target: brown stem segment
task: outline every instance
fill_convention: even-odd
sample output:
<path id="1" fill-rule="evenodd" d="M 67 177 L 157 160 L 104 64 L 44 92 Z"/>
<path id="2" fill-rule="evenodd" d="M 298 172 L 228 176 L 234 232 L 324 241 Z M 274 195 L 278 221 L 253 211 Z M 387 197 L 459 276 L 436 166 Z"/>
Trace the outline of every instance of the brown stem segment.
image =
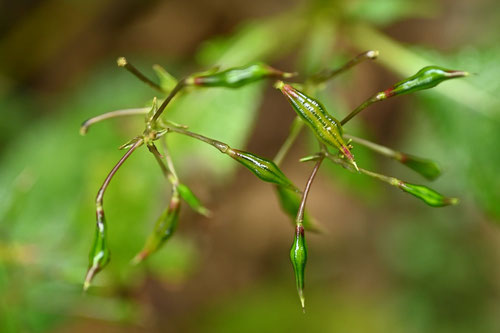
<path id="1" fill-rule="evenodd" d="M 130 63 L 127 61 L 125 57 L 121 57 L 117 59 L 117 63 L 119 67 L 123 67 L 138 78 L 143 82 L 147 84 L 154 89 L 159 91 L 165 93 L 165 92 L 161 86 L 153 81 L 147 77 L 134 66 Z"/>
<path id="2" fill-rule="evenodd" d="M 296 224 L 302 224 L 304 216 L 305 207 L 308 195 L 309 195 L 310 189 L 315 177 L 324 158 L 324 154 L 321 154 L 312 171 L 309 177 L 302 195 L 301 203 L 300 204 L 296 219 Z"/>
<path id="3" fill-rule="evenodd" d="M 156 121 L 161 115 L 166 107 L 175 96 L 178 93 L 185 87 L 185 79 L 181 79 L 169 94 L 160 106 L 154 115 L 152 119 L 152 122 Z"/>

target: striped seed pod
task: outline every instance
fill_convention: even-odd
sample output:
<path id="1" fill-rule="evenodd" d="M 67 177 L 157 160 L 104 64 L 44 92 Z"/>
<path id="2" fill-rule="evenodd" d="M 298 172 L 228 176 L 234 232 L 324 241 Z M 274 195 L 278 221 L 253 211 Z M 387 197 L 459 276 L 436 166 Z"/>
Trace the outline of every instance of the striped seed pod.
<path id="1" fill-rule="evenodd" d="M 180 208 L 180 198 L 178 192 L 174 191 L 170 202 L 167 208 L 158 219 L 156 223 L 153 231 L 148 238 L 144 247 L 141 251 L 132 261 L 135 264 L 141 262 L 151 254 L 157 251 L 174 233 L 177 227 Z"/>
<path id="2" fill-rule="evenodd" d="M 238 88 L 247 84 L 267 78 L 289 78 L 295 75 L 294 73 L 286 73 L 273 68 L 263 63 L 258 62 L 242 67 L 237 67 L 214 73 L 206 74 L 195 74 L 185 80 L 186 85 L 191 85 L 203 87 L 215 87 Z"/>
<path id="3" fill-rule="evenodd" d="M 304 278 L 305 268 L 307 260 L 307 248 L 305 240 L 304 229 L 302 224 L 297 224 L 295 234 L 294 240 L 291 247 L 290 252 L 290 257 L 293 267 L 295 276 L 297 291 L 300 299 L 301 305 L 304 310 L 305 307 L 305 300 L 303 291 L 304 289 Z"/>
<path id="4" fill-rule="evenodd" d="M 296 192 L 301 192 L 284 174 L 275 163 L 269 160 L 251 153 L 236 149 L 228 148 L 225 153 L 246 167 L 256 175 L 256 176 L 264 181 L 274 183 L 278 185 L 292 190 Z"/>
<path id="5" fill-rule="evenodd" d="M 331 116 L 320 102 L 308 96 L 290 85 L 280 81 L 278 81 L 275 87 L 280 90 L 287 98 L 295 111 L 313 131 L 316 137 L 322 142 L 327 145 L 338 149 L 349 161 L 357 170 L 358 168 L 353 156 L 344 140 L 342 136 L 342 127 L 338 120 Z"/>

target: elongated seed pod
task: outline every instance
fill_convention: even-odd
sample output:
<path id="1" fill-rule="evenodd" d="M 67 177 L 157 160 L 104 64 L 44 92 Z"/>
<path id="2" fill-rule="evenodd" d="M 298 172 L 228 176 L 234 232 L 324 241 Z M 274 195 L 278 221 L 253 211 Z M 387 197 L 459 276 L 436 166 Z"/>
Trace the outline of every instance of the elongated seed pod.
<path id="1" fill-rule="evenodd" d="M 434 161 L 427 159 L 408 154 L 401 153 L 395 157 L 396 160 L 410 168 L 421 175 L 429 180 L 434 180 L 440 176 L 441 170 L 438 164 Z"/>
<path id="2" fill-rule="evenodd" d="M 307 260 L 307 248 L 305 240 L 304 229 L 301 223 L 296 226 L 295 236 L 290 251 L 290 257 L 294 271 L 296 283 L 297 290 L 300 300 L 303 310 L 305 306 L 304 289 L 304 278 L 305 268 Z"/>
<path id="3" fill-rule="evenodd" d="M 374 95 L 361 104 L 341 121 L 342 126 L 346 123 L 360 112 L 372 104 L 386 99 L 395 96 L 414 92 L 435 87 L 440 83 L 446 80 L 461 77 L 468 76 L 469 72 L 454 70 L 450 70 L 437 66 L 426 66 L 418 71 L 416 74 L 399 82 L 391 87 Z"/>
<path id="4" fill-rule="evenodd" d="M 151 254 L 157 251 L 173 234 L 177 228 L 180 209 L 180 198 L 178 192 L 174 191 L 168 207 L 161 215 L 158 219 L 156 223 L 153 231 L 148 238 L 144 247 L 141 251 L 132 261 L 135 264 L 141 262 Z"/>
<path id="5" fill-rule="evenodd" d="M 452 198 L 446 197 L 442 195 L 434 190 L 427 187 L 423 185 L 417 185 L 400 181 L 397 185 L 400 189 L 422 200 L 427 204 L 434 207 L 441 207 L 451 205 L 455 205 L 460 201 L 456 198 Z"/>
<path id="6" fill-rule="evenodd" d="M 228 148 L 225 153 L 246 167 L 258 177 L 264 181 L 274 183 L 297 192 L 299 192 L 298 188 L 289 180 L 275 163 L 269 160 L 251 153 L 235 149 Z"/>
<path id="7" fill-rule="evenodd" d="M 192 209 L 198 213 L 207 217 L 211 217 L 211 214 L 210 210 L 203 206 L 203 205 L 196 195 L 193 193 L 189 187 L 181 183 L 180 182 L 177 186 L 177 190 L 178 190 L 180 195 L 184 201 L 188 203 L 188 204 Z"/>
<path id="8" fill-rule="evenodd" d="M 267 78 L 288 78 L 296 75 L 292 73 L 286 73 L 273 68 L 263 63 L 258 62 L 246 66 L 227 69 L 223 71 L 210 74 L 196 75 L 190 77 L 186 80 L 186 84 L 203 87 L 215 87 L 238 88 L 247 84 Z"/>
<path id="9" fill-rule="evenodd" d="M 426 66 L 418 71 L 417 73 L 410 77 L 397 83 L 393 87 L 388 89 L 383 92 L 386 98 L 398 95 L 410 93 L 421 90 L 432 88 L 436 86 L 443 81 L 455 78 L 463 77 L 470 74 L 467 72 L 447 69 L 437 66 Z"/>
<path id="10" fill-rule="evenodd" d="M 302 92 L 283 82 L 279 81 L 276 86 L 287 98 L 295 111 L 313 131 L 316 137 L 322 142 L 327 145 L 338 149 L 349 161 L 357 170 L 358 168 L 353 156 L 343 138 L 342 135 L 343 130 L 338 120 L 331 116 L 320 102 L 308 96 Z"/>
<path id="11" fill-rule="evenodd" d="M 97 220 L 96 229 L 93 244 L 89 253 L 89 267 L 85 279 L 84 286 L 84 290 L 88 289 L 92 280 L 94 276 L 108 264 L 110 260 L 110 251 L 107 245 L 107 227 L 104 212 L 101 206 L 96 210 Z"/>
<path id="12" fill-rule="evenodd" d="M 300 206 L 301 200 L 301 196 L 296 192 L 286 188 L 279 186 L 275 187 L 279 202 L 282 209 L 291 219 L 291 220 L 295 226 L 295 219 Z M 319 232 L 320 230 L 317 225 L 313 217 L 310 216 L 306 210 L 303 219 L 303 225 L 304 229 L 315 232 Z"/>

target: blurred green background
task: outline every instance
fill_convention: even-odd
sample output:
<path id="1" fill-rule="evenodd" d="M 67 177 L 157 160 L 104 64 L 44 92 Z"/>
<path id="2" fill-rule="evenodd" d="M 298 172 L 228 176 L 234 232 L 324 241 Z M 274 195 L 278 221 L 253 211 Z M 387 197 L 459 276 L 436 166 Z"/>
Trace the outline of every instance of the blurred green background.
<path id="1" fill-rule="evenodd" d="M 391 0 L 243 1 L 22 0 L 0 2 L 0 304 L 0 332 L 427 332 L 500 332 L 500 175 L 500 44 L 500 3 L 495 0 L 463 0 L 419 1 Z M 444 83 L 435 89 L 393 99 L 372 107 L 347 126 L 348 130 L 396 149 L 437 160 L 446 172 L 431 186 L 444 194 L 461 197 L 460 206 L 433 209 L 398 190 L 325 163 L 313 187 L 308 206 L 325 231 L 308 237 L 309 255 L 306 277 L 306 315 L 300 309 L 288 253 L 294 230 L 279 208 L 272 188 L 211 148 L 185 138 L 172 137 L 170 145 L 180 176 L 214 212 L 212 220 L 183 209 L 179 230 L 167 245 L 142 266 L 131 266 L 130 259 L 139 251 L 156 218 L 168 201 L 169 189 L 152 157 L 141 148 L 116 175 L 105 197 L 112 260 L 86 295 L 81 290 L 95 223 L 94 198 L 101 181 L 123 153 L 115 149 L 142 130 L 142 117 L 113 120 L 95 126 L 84 138 L 77 133 L 82 120 L 113 109 L 144 106 L 156 93 L 116 65 L 116 57 L 123 56 L 152 76 L 151 64 L 159 63 L 177 77 L 218 65 L 226 67 L 261 59 L 282 70 L 311 73 L 322 68 L 338 66 L 358 52 L 377 48 L 381 55 L 376 62 L 364 63 L 333 81 L 320 98 L 339 119 L 367 97 L 430 64 L 470 71 L 478 75 Z M 282 144 L 294 115 L 284 98 L 266 82 L 235 90 L 214 89 L 194 92 L 176 101 L 168 112 L 173 120 L 189 125 L 192 130 L 271 158 Z M 359 165 L 417 183 L 430 184 L 399 165 L 357 147 L 355 152 Z M 296 184 L 304 184 L 312 166 L 297 162 L 313 148 L 309 135 L 303 133 L 282 167 Z"/>

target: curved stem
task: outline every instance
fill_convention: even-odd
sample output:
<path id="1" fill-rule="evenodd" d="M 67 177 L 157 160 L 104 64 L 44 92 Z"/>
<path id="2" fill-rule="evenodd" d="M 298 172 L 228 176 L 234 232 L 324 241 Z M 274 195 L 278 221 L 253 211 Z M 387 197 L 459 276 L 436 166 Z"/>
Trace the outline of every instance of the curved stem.
<path id="1" fill-rule="evenodd" d="M 288 135 L 286 139 L 280 148 L 273 161 L 274 161 L 277 166 L 279 166 L 295 141 L 300 133 L 303 127 L 304 123 L 300 118 L 301 117 L 296 116 L 292 124 Z"/>
<path id="2" fill-rule="evenodd" d="M 296 222 L 297 225 L 301 225 L 303 221 L 305 209 L 306 202 L 310 191 L 310 188 L 318 171 L 321 164 L 325 156 L 323 153 L 319 158 L 314 167 L 309 177 L 302 195 L 302 197 L 299 208 L 297 213 Z"/>
<path id="3" fill-rule="evenodd" d="M 89 127 L 94 124 L 108 119 L 126 116 L 141 115 L 149 113 L 150 108 L 131 108 L 129 109 L 117 110 L 108 112 L 91 118 L 83 122 L 80 128 L 80 134 L 85 135 L 88 131 Z"/>
<path id="4" fill-rule="evenodd" d="M 96 198 L 96 206 L 98 211 L 101 210 L 102 212 L 103 198 L 104 194 L 111 180 L 117 171 L 134 151 L 144 143 L 142 139 L 136 142 L 122 157 L 109 173 L 98 191 Z"/>

